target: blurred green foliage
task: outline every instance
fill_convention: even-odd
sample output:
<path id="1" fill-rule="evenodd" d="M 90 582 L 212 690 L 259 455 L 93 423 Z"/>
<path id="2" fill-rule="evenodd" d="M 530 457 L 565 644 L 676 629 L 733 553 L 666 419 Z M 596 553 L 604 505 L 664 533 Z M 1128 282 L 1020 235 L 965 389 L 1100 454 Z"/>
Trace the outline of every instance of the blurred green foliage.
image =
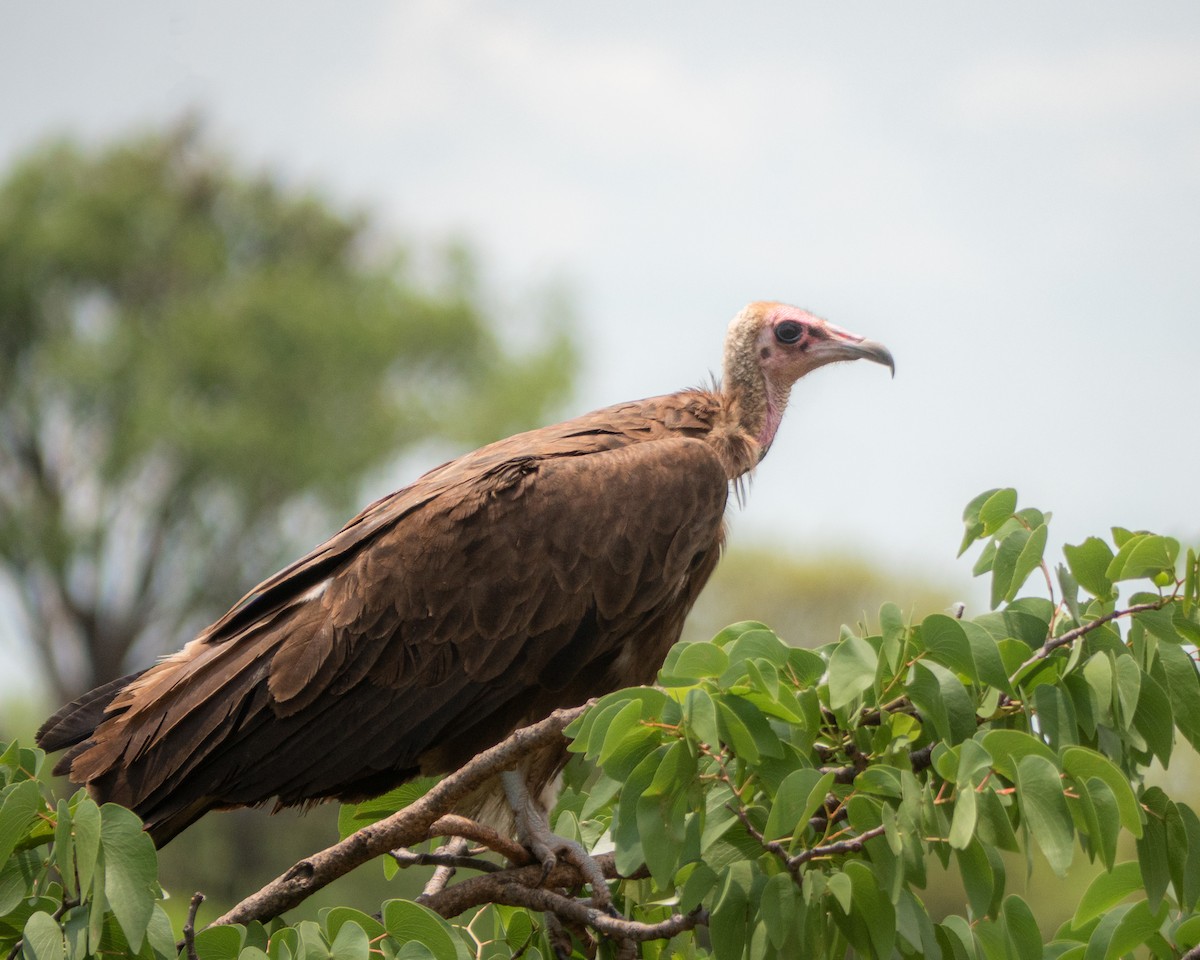
<path id="1" fill-rule="evenodd" d="M 334 528 L 359 503 L 365 475 L 379 475 L 403 451 L 430 439 L 471 446 L 539 422 L 568 392 L 577 363 L 568 320 L 554 296 L 543 297 L 541 326 L 514 352 L 512 330 L 480 289 L 473 261 L 464 249 L 413 250 L 381 236 L 362 214 L 341 212 L 319 195 L 243 169 L 206 143 L 197 123 L 185 121 L 168 131 L 93 150 L 65 141 L 42 147 L 22 159 L 0 184 L 0 568 L 23 607 L 25 631 L 56 697 L 68 698 L 185 639 L 277 564 Z"/>

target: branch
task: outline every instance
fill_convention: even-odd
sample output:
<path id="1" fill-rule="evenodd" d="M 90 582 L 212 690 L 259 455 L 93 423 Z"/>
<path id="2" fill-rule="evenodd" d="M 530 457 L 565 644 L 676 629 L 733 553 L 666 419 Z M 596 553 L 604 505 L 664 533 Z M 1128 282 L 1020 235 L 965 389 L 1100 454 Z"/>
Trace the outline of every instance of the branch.
<path id="1" fill-rule="evenodd" d="M 183 929 L 183 939 L 188 960 L 198 960 L 195 944 L 195 921 L 199 906 L 204 901 L 205 897 L 201 892 L 196 892 L 191 899 L 187 916 Z"/>
<path id="2" fill-rule="evenodd" d="M 787 862 L 789 870 L 793 869 L 814 858 L 831 856 L 846 853 L 856 853 L 861 851 L 866 841 L 879 836 L 885 832 L 885 827 L 881 825 L 865 831 L 855 838 L 831 843 L 810 848 L 790 857 Z"/>
<path id="3" fill-rule="evenodd" d="M 1057 649 L 1068 645 L 1108 622 L 1137 613 L 1160 609 L 1173 601 L 1174 597 L 1164 597 L 1152 603 L 1137 604 L 1123 610 L 1115 610 L 1070 630 L 1060 636 L 1047 639 L 1041 648 L 1017 668 L 1010 677 L 1010 682 L 1015 683 L 1015 678 L 1020 675 L 1029 667 L 1046 658 Z"/>
<path id="4" fill-rule="evenodd" d="M 698 909 L 688 914 L 677 914 L 657 924 L 648 924 L 612 916 L 586 901 L 570 898 L 547 888 L 571 888 L 583 884 L 585 879 L 574 865 L 559 863 L 545 879 L 546 887 L 538 887 L 544 874 L 540 865 L 532 865 L 471 878 L 424 899 L 424 904 L 444 917 L 455 916 L 473 907 L 488 903 L 521 907 L 552 913 L 566 921 L 589 926 L 604 935 L 619 940 L 643 941 L 668 938 L 707 922 L 707 913 Z M 617 879 L 613 854 L 604 854 L 595 858 L 606 878 Z"/>
<path id="5" fill-rule="evenodd" d="M 533 858 L 525 847 L 511 838 L 504 836 L 492 828 L 471 819 L 453 814 L 449 814 L 439 818 L 430 828 L 427 838 L 444 837 L 459 837 L 483 845 L 504 857 L 512 864 L 522 866 L 531 863 Z"/>
<path id="6" fill-rule="evenodd" d="M 339 843 L 298 862 L 283 874 L 215 920 L 212 926 L 271 919 L 294 907 L 318 890 L 362 864 L 398 848 L 410 846 L 426 839 L 432 826 L 460 800 L 502 771 L 514 767 L 521 756 L 560 737 L 564 728 L 584 712 L 588 705 L 555 711 L 550 717 L 516 731 L 500 743 L 482 752 L 463 767 L 448 776 L 412 804 L 382 821 L 363 828 Z"/>

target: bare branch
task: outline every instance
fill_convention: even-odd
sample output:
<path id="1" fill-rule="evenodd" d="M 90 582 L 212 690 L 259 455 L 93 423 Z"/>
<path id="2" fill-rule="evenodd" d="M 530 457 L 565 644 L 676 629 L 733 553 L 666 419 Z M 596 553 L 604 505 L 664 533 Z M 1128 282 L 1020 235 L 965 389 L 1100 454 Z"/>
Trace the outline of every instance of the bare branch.
<path id="1" fill-rule="evenodd" d="M 429 838 L 440 837 L 460 837 L 482 845 L 501 855 L 514 865 L 522 866 L 533 862 L 533 858 L 523 845 L 487 826 L 471 819 L 454 814 L 449 814 L 439 818 L 429 829 Z"/>
<path id="2" fill-rule="evenodd" d="M 581 885 L 585 881 L 578 869 L 571 865 L 560 862 L 546 878 L 546 887 L 536 887 L 544 872 L 538 864 L 470 878 L 423 901 L 425 905 L 446 917 L 456 916 L 473 907 L 488 903 L 522 907 L 552 913 L 567 922 L 586 925 L 606 936 L 620 940 L 643 941 L 666 938 L 707 923 L 707 914 L 699 910 L 686 914 L 677 914 L 657 924 L 648 924 L 611 916 L 588 901 L 571 898 L 547 888 L 569 888 Z M 606 878 L 618 879 L 612 853 L 595 857 Z"/>
<path id="3" fill-rule="evenodd" d="M 204 893 L 196 892 L 191 899 L 187 916 L 183 929 L 183 939 L 188 960 L 198 960 L 195 944 L 195 920 L 200 905 L 205 899 Z"/>
<path id="4" fill-rule="evenodd" d="M 421 798 L 390 817 L 365 827 L 339 843 L 296 863 L 287 871 L 213 922 L 217 925 L 270 919 L 295 906 L 315 892 L 356 867 L 394 849 L 410 846 L 427 838 L 432 825 L 456 803 L 502 771 L 514 767 L 522 756 L 561 737 L 563 729 L 586 710 L 586 706 L 555 711 L 550 717 L 516 731 L 500 743 L 482 752 L 463 767 L 440 782 Z"/>
<path id="5" fill-rule="evenodd" d="M 389 850 L 389 855 L 401 869 L 417 866 L 434 866 L 452 872 L 460 868 L 476 870 L 482 872 L 495 872 L 503 869 L 499 864 L 479 858 L 452 852 L 453 844 L 447 844 L 432 852 L 417 852 L 406 849 Z M 465 841 L 460 842 L 465 848 Z"/>

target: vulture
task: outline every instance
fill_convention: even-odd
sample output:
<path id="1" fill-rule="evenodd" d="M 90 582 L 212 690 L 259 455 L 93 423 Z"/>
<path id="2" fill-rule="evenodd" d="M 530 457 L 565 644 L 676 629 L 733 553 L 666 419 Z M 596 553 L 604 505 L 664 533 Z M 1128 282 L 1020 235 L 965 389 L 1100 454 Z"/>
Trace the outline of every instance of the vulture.
<path id="1" fill-rule="evenodd" d="M 651 682 L 721 554 L 729 494 L 771 447 L 795 381 L 824 364 L 863 358 L 895 368 L 888 349 L 787 304 L 757 301 L 738 312 L 727 332 L 720 384 L 612 406 L 561 423 L 505 438 L 431 470 L 410 485 L 371 504 L 326 542 L 263 582 L 178 652 L 135 674 L 105 684 L 59 710 L 37 733 L 46 751 L 66 750 L 55 768 L 97 798 L 134 809 L 160 847 L 209 810 L 275 802 L 276 808 L 325 800 L 362 801 L 417 775 L 453 770 L 524 723 L 623 687 Z M 560 748 L 527 769 L 528 786 L 540 791 L 559 774 L 567 753 Z"/>

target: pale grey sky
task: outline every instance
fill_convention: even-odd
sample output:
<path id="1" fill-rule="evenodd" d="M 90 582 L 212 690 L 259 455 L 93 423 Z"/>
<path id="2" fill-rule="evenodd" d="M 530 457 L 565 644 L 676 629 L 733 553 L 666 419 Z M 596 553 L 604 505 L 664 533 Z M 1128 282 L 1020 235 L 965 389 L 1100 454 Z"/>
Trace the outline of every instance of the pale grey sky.
<path id="1" fill-rule="evenodd" d="M 717 368 L 725 323 L 746 300 L 792 301 L 892 347 L 898 375 L 865 364 L 822 371 L 799 387 L 778 439 L 734 525 L 734 540 L 765 537 L 799 550 L 834 546 L 868 552 L 896 568 L 918 567 L 968 580 L 969 564 L 952 565 L 963 503 L 986 486 L 1017 485 L 1025 502 L 1055 510 L 1052 541 L 1076 540 L 1113 523 L 1199 537 L 1196 373 L 1200 344 L 1200 3 L 825 3 L 502 3 L 477 0 L 336 3 L 11 2 L 0 3 L 0 165 L 53 132 L 99 140 L 201 109 L 219 140 L 247 160 L 371 209 L 400 232 L 427 239 L 462 234 L 479 247 L 493 287 L 513 302 L 541 282 L 567 282 L 580 308 L 588 371 L 570 412 L 692 385 Z"/>

